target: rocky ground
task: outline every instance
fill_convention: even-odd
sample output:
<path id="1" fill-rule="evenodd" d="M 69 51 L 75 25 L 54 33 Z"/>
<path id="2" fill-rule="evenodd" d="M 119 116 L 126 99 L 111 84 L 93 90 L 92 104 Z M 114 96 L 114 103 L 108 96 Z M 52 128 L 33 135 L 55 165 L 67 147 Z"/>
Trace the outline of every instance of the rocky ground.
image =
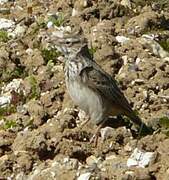
<path id="1" fill-rule="evenodd" d="M 16 0 L 0 0 L 0 179 L 33 180 L 49 180 L 53 179 L 70 180 L 76 179 L 81 180 L 97 179 L 104 180 L 112 179 L 127 180 L 133 179 L 144 180 L 169 180 L 169 174 L 169 90 L 169 0 L 102 0 L 52 0 L 48 1 L 38 0 L 34 1 Z M 96 127 L 90 123 L 82 128 L 79 127 L 86 117 L 72 102 L 65 88 L 63 68 L 64 57 L 56 50 L 52 43 L 46 41 L 49 35 L 66 31 L 71 31 L 73 27 L 80 27 L 87 39 L 91 54 L 98 63 L 117 80 L 121 89 L 145 123 L 153 127 L 155 133 L 138 138 L 132 129 L 132 124 L 124 117 L 111 119 L 109 125 L 102 129 L 97 147 L 89 143 Z"/>

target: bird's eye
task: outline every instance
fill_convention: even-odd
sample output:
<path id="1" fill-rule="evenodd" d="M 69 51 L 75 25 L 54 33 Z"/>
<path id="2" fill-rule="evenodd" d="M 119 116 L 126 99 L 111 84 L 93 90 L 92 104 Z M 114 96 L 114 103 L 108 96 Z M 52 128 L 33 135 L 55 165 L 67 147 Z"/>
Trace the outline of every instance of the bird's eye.
<path id="1" fill-rule="evenodd" d="M 72 43 L 69 41 L 67 41 L 66 44 L 69 45 Z"/>

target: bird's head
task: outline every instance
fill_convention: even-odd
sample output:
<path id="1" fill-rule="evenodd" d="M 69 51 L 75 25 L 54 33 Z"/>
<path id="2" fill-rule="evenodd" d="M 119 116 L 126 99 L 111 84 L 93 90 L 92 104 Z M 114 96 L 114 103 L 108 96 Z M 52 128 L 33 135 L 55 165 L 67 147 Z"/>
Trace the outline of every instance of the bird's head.
<path id="1" fill-rule="evenodd" d="M 86 45 L 87 45 L 86 39 L 78 32 L 73 33 L 67 32 L 63 32 L 59 34 L 59 33 L 54 34 L 53 41 L 54 42 L 52 42 L 59 52 L 60 51 L 64 56 L 68 56 L 67 57 L 78 53 L 81 49 L 83 47 Z"/>

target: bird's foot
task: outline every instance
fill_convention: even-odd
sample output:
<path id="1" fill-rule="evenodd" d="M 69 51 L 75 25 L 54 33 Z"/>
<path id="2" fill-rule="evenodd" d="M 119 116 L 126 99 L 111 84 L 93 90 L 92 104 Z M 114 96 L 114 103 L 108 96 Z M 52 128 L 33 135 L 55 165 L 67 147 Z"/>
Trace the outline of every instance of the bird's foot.
<path id="1" fill-rule="evenodd" d="M 99 133 L 95 134 L 97 133 L 95 133 L 90 140 L 90 144 L 92 144 L 93 142 L 94 146 L 95 147 L 96 147 L 98 143 L 98 141 Z"/>
<path id="2" fill-rule="evenodd" d="M 104 123 L 104 122 L 100 124 L 99 125 L 96 130 L 96 131 L 90 140 L 90 144 L 93 143 L 94 143 L 95 148 L 96 147 L 98 143 L 98 141 L 100 130 L 102 127 Z"/>
<path id="3" fill-rule="evenodd" d="M 80 124 L 79 128 L 81 129 L 88 123 L 90 119 L 89 118 L 87 119 Z"/>

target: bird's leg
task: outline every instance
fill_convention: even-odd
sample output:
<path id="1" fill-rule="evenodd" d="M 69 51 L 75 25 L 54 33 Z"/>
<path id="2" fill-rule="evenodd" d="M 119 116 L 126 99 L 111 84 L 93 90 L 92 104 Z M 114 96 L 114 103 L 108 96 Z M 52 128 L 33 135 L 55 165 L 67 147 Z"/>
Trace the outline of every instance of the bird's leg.
<path id="1" fill-rule="evenodd" d="M 103 126 L 105 122 L 106 121 L 104 121 L 100 123 L 97 128 L 96 131 L 90 140 L 90 143 L 94 143 L 95 148 L 97 145 L 99 134 L 100 130 Z"/>
<path id="2" fill-rule="evenodd" d="M 79 128 L 81 129 L 89 122 L 90 118 L 88 117 L 86 120 L 81 123 Z"/>

